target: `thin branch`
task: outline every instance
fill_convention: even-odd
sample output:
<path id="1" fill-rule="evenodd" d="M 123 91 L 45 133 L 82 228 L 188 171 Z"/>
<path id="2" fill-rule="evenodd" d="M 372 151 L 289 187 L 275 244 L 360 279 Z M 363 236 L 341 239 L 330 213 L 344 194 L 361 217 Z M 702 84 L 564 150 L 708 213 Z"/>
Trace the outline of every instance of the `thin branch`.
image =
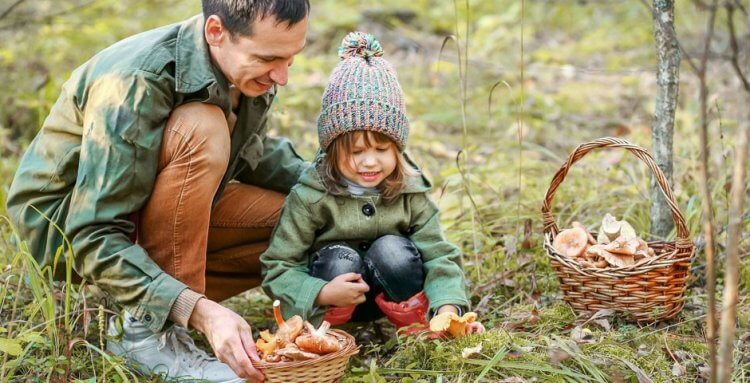
<path id="1" fill-rule="evenodd" d="M 6 17 L 18 6 L 26 0 L 17 0 L 15 3 L 10 6 L 4 11 L 0 15 L 0 20 L 1 20 Z"/>
<path id="2" fill-rule="evenodd" d="M 739 46 L 737 40 L 734 23 L 734 6 L 730 3 L 726 4 L 727 15 L 727 19 L 728 27 L 730 35 L 730 45 L 732 49 L 731 62 L 733 67 L 739 78 L 743 84 L 743 86 L 747 92 L 750 92 L 750 84 L 740 68 L 738 57 L 739 55 Z"/>
<path id="3" fill-rule="evenodd" d="M 30 18 L 17 21 L 17 22 L 2 26 L 0 26 L 0 30 L 4 30 L 13 29 L 24 26 L 28 24 L 33 23 L 49 22 L 55 18 L 61 16 L 77 12 L 90 6 L 97 2 L 97 0 L 90 0 L 90 1 L 82 3 L 60 11 L 51 13 L 37 18 Z"/>

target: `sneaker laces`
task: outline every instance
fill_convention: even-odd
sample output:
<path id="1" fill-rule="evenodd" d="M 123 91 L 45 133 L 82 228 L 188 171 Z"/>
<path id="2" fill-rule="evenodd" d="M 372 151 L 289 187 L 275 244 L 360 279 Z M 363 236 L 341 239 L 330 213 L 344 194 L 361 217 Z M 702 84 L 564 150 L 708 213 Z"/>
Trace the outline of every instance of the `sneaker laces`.
<path id="1" fill-rule="evenodd" d="M 181 361 L 187 362 L 188 366 L 192 368 L 202 369 L 209 363 L 217 359 L 211 356 L 204 351 L 196 346 L 193 340 L 188 334 L 186 329 L 177 326 L 173 326 L 161 335 L 159 345 L 156 350 L 161 350 L 168 345 L 174 350 L 177 357 L 175 363 L 176 368 Z"/>

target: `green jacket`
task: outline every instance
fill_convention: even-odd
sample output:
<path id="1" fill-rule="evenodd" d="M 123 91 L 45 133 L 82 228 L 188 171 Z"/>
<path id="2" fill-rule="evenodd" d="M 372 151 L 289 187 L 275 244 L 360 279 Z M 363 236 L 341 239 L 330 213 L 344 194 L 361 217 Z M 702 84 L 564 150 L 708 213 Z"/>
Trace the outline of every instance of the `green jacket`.
<path id="1" fill-rule="evenodd" d="M 26 241 L 30 252 L 41 265 L 53 265 L 56 250 L 64 243 L 56 224 L 73 244 L 75 271 L 104 290 L 133 315 L 156 332 L 164 325 L 175 299 L 186 286 L 161 270 L 149 257 L 145 250 L 131 240 L 135 227 L 127 216 L 142 209 L 154 187 L 163 130 L 166 120 L 176 106 L 192 101 L 216 104 L 228 117 L 231 107 L 228 80 L 211 62 L 203 31 L 203 16 L 196 16 L 183 22 L 166 26 L 130 37 L 102 51 L 73 72 L 43 125 L 22 159 L 8 194 L 7 209 L 22 241 Z M 284 192 L 292 187 L 306 164 L 294 151 L 287 139 L 266 137 L 267 113 L 274 97 L 272 92 L 256 98 L 242 97 L 237 114 L 238 120 L 232 134 L 230 160 L 214 202 L 231 179 Z"/>
<path id="2" fill-rule="evenodd" d="M 268 295 L 281 301 L 285 317 L 296 314 L 317 324 L 321 321 L 324 310 L 315 308 L 314 301 L 322 288 L 327 282 L 309 275 L 310 255 L 319 249 L 333 242 L 344 242 L 356 250 L 362 241 L 371 242 L 380 237 L 389 234 L 403 236 L 412 241 L 420 252 L 424 263 L 425 279 L 424 289 L 433 310 L 447 303 L 467 307 L 469 303 L 465 291 L 465 278 L 462 270 L 460 249 L 446 240 L 439 225 L 438 208 L 428 197 L 427 193 L 432 187 L 424 176 L 408 177 L 406 188 L 398 199 L 387 204 L 378 196 L 336 196 L 327 192 L 319 177 L 315 166 L 311 166 L 301 176 L 299 182 L 291 191 L 287 198 L 278 224 L 275 229 L 268 249 L 261 257 L 264 278 L 262 286 Z M 375 207 L 375 214 L 370 217 L 363 214 L 362 206 L 368 202 Z M 316 161 L 323 161 L 320 155 Z"/>

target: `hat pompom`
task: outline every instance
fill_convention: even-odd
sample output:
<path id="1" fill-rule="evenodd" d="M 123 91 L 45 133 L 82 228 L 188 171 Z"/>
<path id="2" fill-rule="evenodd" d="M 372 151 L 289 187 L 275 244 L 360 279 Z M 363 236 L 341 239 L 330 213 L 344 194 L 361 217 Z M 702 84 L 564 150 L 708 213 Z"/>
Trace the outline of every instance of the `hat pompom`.
<path id="1" fill-rule="evenodd" d="M 345 36 L 338 51 L 339 57 L 342 59 L 346 59 L 352 57 L 361 57 L 365 59 L 368 59 L 372 57 L 379 57 L 383 55 L 383 49 L 378 40 L 373 36 L 367 33 L 356 31 L 358 32 L 351 32 Z"/>

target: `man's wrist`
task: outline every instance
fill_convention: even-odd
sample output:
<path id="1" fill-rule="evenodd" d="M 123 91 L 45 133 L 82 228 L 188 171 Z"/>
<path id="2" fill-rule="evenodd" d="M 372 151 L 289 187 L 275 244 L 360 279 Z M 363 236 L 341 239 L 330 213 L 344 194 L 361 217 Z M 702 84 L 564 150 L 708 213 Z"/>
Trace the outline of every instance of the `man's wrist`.
<path id="1" fill-rule="evenodd" d="M 178 296 L 170 309 L 169 318 L 172 322 L 187 328 L 189 324 L 189 320 L 198 301 L 205 297 L 205 296 L 190 289 L 184 289 Z"/>

